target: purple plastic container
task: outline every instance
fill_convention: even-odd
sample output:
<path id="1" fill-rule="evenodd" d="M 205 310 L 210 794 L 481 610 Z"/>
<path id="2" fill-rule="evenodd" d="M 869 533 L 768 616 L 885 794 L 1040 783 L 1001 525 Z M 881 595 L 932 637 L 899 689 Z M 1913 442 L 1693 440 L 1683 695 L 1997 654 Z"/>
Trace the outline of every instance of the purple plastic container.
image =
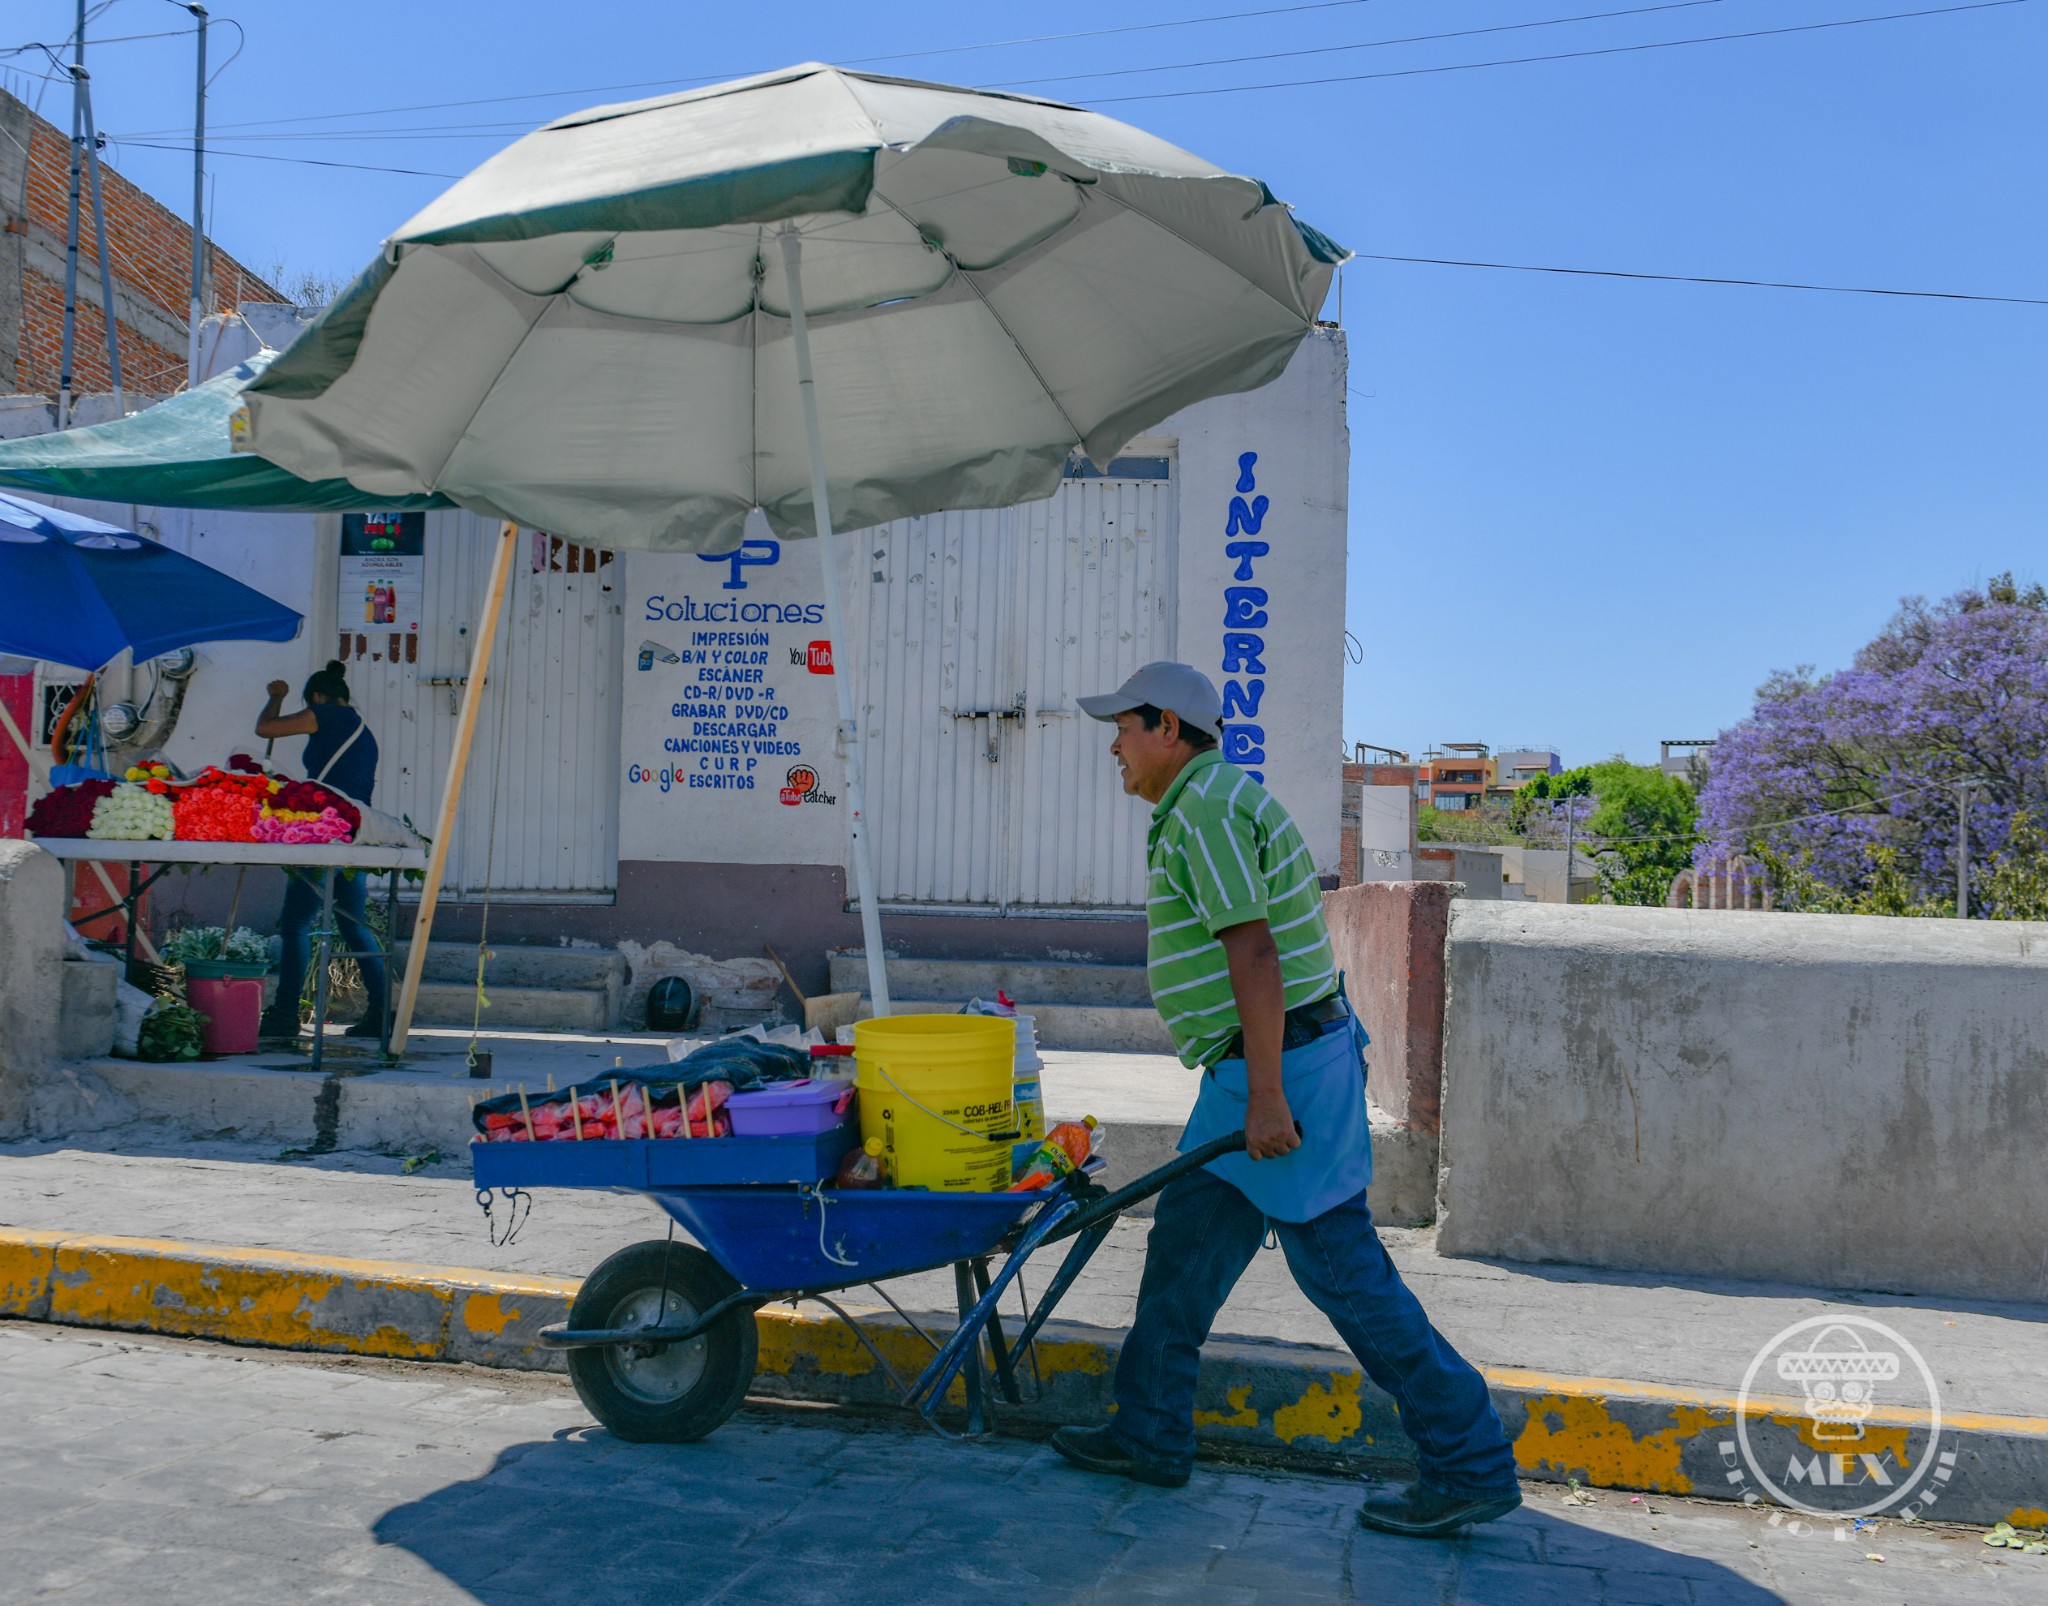
<path id="1" fill-rule="evenodd" d="M 774 1084 L 756 1091 L 732 1094 L 725 1106 L 735 1136 L 776 1136 L 826 1133 L 853 1119 L 851 1110 L 843 1117 L 834 1113 L 834 1104 L 852 1088 L 851 1082 L 813 1079 L 805 1079 Z"/>

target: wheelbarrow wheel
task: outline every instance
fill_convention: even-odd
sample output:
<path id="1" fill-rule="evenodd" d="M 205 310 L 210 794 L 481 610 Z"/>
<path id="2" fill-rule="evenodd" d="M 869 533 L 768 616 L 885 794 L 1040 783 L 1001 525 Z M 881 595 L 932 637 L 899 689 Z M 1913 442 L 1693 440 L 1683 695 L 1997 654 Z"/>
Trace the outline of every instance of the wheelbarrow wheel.
<path id="1" fill-rule="evenodd" d="M 580 1399 L 602 1425 L 622 1439 L 635 1442 L 689 1442 L 709 1434 L 735 1413 L 755 1375 L 758 1340 L 752 1310 L 739 1308 L 724 1315 L 706 1332 L 686 1342 L 577 1348 L 568 1352 L 568 1369 Z M 583 1330 L 685 1325 L 741 1287 L 707 1254 L 696 1246 L 657 1240 L 635 1244 L 610 1256 L 586 1279 L 571 1308 L 569 1326 Z"/>

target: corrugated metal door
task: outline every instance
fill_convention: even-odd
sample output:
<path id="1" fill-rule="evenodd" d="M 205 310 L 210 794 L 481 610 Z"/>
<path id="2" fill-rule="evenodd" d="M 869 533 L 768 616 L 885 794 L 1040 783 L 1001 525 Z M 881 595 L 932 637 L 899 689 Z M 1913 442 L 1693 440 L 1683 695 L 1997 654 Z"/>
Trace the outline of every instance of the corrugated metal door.
<path id="1" fill-rule="evenodd" d="M 524 530 L 480 716 L 447 873 L 445 896 L 510 898 L 542 901 L 610 896 L 616 888 L 622 602 L 613 588 L 619 572 L 609 556 Z M 416 662 L 391 661 L 373 636 L 374 657 L 348 660 L 353 693 L 381 744 L 378 805 L 432 831 L 499 525 L 474 514 L 428 514 L 423 612 Z"/>
<path id="2" fill-rule="evenodd" d="M 1120 794 L 1107 753 L 1108 730 L 1079 712 L 1076 696 L 1113 687 L 1142 662 L 1173 655 L 1176 488 L 1167 457 L 1119 459 L 1106 476 L 1072 477 L 1053 498 L 1018 508 L 905 520 L 878 532 L 867 638 L 871 809 L 881 896 L 894 902 L 1011 909 L 1143 907 L 1145 809 Z"/>

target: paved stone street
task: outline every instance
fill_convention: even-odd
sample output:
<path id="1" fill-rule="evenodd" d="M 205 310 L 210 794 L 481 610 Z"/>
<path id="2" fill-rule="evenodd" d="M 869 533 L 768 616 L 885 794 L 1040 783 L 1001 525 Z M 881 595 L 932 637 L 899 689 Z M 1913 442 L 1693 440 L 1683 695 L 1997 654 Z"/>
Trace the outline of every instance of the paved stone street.
<path id="1" fill-rule="evenodd" d="M 633 1447 L 594 1428 L 565 1381 L 547 1376 L 302 1356 L 13 1323 L 0 1325 L 0 1397 L 10 1452 L 0 1466 L 0 1600 L 131 1602 L 674 1602 L 1092 1601 L 1525 1603 L 2048 1602 L 2048 1560 L 1986 1551 L 1973 1536 L 1885 1526 L 1850 1543 L 1794 1532 L 1729 1507 L 1607 1494 L 1575 1507 L 1556 1486 L 1529 1485 L 1524 1510 L 1456 1544 L 1393 1541 L 1359 1531 L 1349 1481 L 1204 1467 L 1185 1491 L 1142 1489 L 1072 1471 L 1042 1446 L 1008 1440 L 959 1445 L 895 1424 L 803 1410 L 747 1411 L 698 1446 Z"/>

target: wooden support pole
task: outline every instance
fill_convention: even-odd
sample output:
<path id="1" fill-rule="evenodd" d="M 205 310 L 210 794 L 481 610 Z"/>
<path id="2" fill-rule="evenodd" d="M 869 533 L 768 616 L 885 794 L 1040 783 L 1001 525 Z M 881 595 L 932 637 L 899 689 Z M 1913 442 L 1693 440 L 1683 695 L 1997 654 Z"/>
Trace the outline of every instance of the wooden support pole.
<path id="1" fill-rule="evenodd" d="M 510 579 L 518 526 L 508 522 L 502 526 L 491 572 L 486 601 L 478 620 L 469 677 L 465 690 L 420 901 L 408 950 L 407 963 L 391 1034 L 391 1054 L 404 1053 L 422 979 L 432 929 L 493 648 Z"/>

